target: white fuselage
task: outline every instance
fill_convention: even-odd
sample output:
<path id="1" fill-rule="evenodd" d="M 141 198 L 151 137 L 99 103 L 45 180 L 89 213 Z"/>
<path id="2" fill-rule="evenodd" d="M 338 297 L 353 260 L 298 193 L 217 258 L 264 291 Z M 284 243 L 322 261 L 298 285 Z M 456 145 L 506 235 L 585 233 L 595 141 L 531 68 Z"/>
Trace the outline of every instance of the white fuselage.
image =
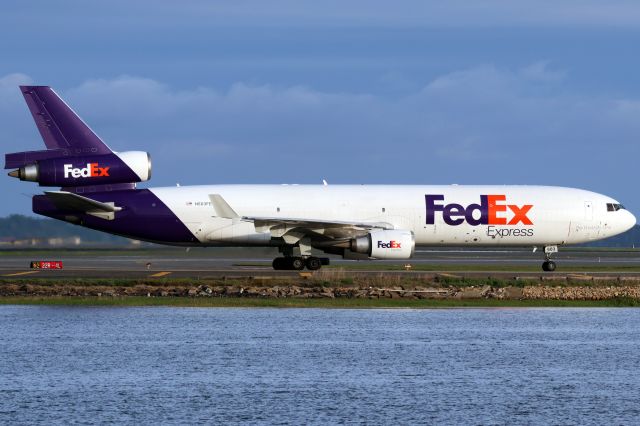
<path id="1" fill-rule="evenodd" d="M 466 186 L 318 185 L 215 185 L 211 186 L 169 187 L 150 189 L 187 227 L 203 245 L 231 244 L 244 245 L 269 245 L 270 232 L 246 220 L 218 217 L 209 196 L 218 193 L 240 217 L 250 217 L 319 220 L 349 223 L 388 223 L 395 229 L 413 231 L 417 245 L 497 245 L 524 246 L 574 244 L 606 238 L 626 231 L 635 224 L 635 217 L 610 197 L 585 190 L 557 187 L 535 186 Z"/>

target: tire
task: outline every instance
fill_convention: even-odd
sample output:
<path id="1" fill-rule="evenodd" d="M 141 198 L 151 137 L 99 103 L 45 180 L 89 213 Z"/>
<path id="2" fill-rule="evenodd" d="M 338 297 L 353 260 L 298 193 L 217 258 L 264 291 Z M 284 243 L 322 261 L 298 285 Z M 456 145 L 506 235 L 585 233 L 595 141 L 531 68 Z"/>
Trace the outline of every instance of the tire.
<path id="1" fill-rule="evenodd" d="M 304 259 L 303 259 L 299 257 L 295 257 L 290 260 L 291 269 L 296 270 L 303 270 L 305 266 L 305 264 Z"/>
<path id="2" fill-rule="evenodd" d="M 286 260 L 282 257 L 277 257 L 279 258 L 275 258 L 272 263 L 272 266 L 274 270 L 280 270 L 284 269 L 284 260 Z"/>
<path id="3" fill-rule="evenodd" d="M 556 267 L 556 263 L 553 261 L 545 261 L 544 263 L 543 261 L 542 267 L 543 271 L 548 272 L 550 272 L 555 271 Z"/>
<path id="4" fill-rule="evenodd" d="M 321 268 L 322 264 L 321 259 L 314 257 L 309 257 L 306 261 L 306 265 L 307 269 L 314 271 L 314 270 L 318 270 Z"/>

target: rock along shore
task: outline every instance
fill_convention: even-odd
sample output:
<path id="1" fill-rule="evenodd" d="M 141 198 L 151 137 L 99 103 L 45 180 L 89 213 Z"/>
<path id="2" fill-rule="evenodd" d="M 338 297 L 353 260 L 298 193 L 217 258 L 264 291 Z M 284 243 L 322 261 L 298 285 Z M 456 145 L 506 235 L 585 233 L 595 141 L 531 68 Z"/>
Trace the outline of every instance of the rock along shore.
<path id="1" fill-rule="evenodd" d="M 640 300 L 640 285 L 615 285 L 597 284 L 566 286 L 557 286 L 540 284 L 516 286 L 504 285 L 472 285 L 458 286 L 454 284 L 436 285 L 398 285 L 390 287 L 370 285 L 331 285 L 305 282 L 297 284 L 280 283 L 268 285 L 255 283 L 249 280 L 245 282 L 237 282 L 220 285 L 210 284 L 202 284 L 132 283 L 128 285 L 70 284 L 64 283 L 1 283 L 0 288 L 0 297 L 16 296 L 65 297 L 123 297 L 130 296 L 208 298 L 215 297 L 272 298 L 286 298 L 303 299 L 308 298 L 415 299 L 484 299 L 521 300 L 603 300 L 619 298 L 628 298 Z"/>

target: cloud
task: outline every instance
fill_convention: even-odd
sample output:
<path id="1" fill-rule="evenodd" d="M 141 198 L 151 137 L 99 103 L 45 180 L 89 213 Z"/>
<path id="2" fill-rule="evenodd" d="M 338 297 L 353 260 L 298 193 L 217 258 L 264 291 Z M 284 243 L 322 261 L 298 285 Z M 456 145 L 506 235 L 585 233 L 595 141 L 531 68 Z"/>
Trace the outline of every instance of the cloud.
<path id="1" fill-rule="evenodd" d="M 22 96 L 17 86 L 33 83 L 29 76 L 18 73 L 13 73 L 0 78 L 0 112 L 4 114 L 11 113 L 15 105 L 22 97 Z"/>
<path id="2" fill-rule="evenodd" d="M 564 72 L 552 70 L 546 62 L 537 62 L 518 70 L 499 69 L 492 65 L 483 65 L 442 75 L 428 82 L 420 92 L 393 99 L 368 94 L 323 92 L 302 86 L 280 87 L 235 83 L 224 92 L 202 87 L 178 91 L 151 79 L 124 76 L 111 80 L 89 80 L 62 93 L 91 126 L 117 149 L 159 149 L 174 158 L 188 159 L 194 151 L 235 159 L 259 156 L 268 163 L 289 162 L 295 170 L 305 161 L 330 170 L 349 166 L 350 162 L 380 160 L 379 152 L 400 158 L 413 151 L 426 152 L 434 160 L 509 158 L 525 153 L 533 155 L 539 150 L 565 151 L 575 148 L 574 142 L 580 137 L 582 149 L 601 142 L 597 136 L 613 130 L 614 125 L 635 128 L 633 117 L 637 108 L 636 100 L 588 99 L 563 93 L 556 83 L 566 77 Z M 26 76 L 7 76 L 2 81 L 29 80 Z"/>
<path id="3" fill-rule="evenodd" d="M 12 73 L 0 78 L 0 90 L 4 91 L 7 90 L 15 90 L 17 86 L 21 85 L 30 84 L 32 81 L 30 77 L 24 74 L 18 73 Z"/>
<path id="4" fill-rule="evenodd" d="M 377 101 L 373 96 L 363 95 L 323 93 L 299 86 L 280 88 L 268 86 L 252 86 L 242 83 L 235 83 L 223 93 L 206 87 L 182 91 L 172 91 L 168 87 L 153 80 L 124 76 L 113 80 L 92 80 L 65 92 L 77 111 L 87 111 L 84 115 L 89 123 L 94 123 L 123 144 L 128 146 L 140 142 L 140 137 L 155 144 L 184 147 L 185 141 L 193 141 L 200 148 L 205 140 L 210 144 L 234 145 L 237 152 L 245 152 L 247 145 L 259 150 L 263 146 L 267 149 L 274 144 L 281 147 L 283 152 L 294 151 L 305 145 L 311 149 L 320 144 L 331 144 L 338 136 L 339 129 L 354 128 L 355 120 L 362 120 L 362 115 L 351 113 L 358 110 L 368 112 Z M 122 131 L 125 122 L 127 131 Z M 324 128 L 328 122 L 331 128 Z"/>
<path id="5" fill-rule="evenodd" d="M 571 76 L 543 61 L 515 70 L 487 64 L 450 72 L 425 83 L 422 89 L 402 97 L 391 98 L 367 93 L 322 92 L 303 86 L 252 85 L 240 82 L 221 90 L 206 87 L 175 89 L 153 79 L 124 76 L 112 80 L 89 80 L 73 88 L 57 90 L 114 150 L 148 150 L 154 155 L 154 184 L 319 182 L 323 177 L 334 183 L 523 183 L 523 184 L 561 184 L 605 191 L 620 187 L 621 182 L 634 182 L 635 158 L 640 154 L 637 141 L 640 132 L 640 100 L 567 93 L 562 83 Z M 0 125 L 18 136 L 7 142 L 12 151 L 41 148 L 18 94 L 0 105 L 13 118 L 0 117 Z M 29 78 L 20 74 L 0 78 L 0 92 Z M 622 183 L 624 195 L 635 193 L 635 184 Z"/>
<path id="6" fill-rule="evenodd" d="M 559 70 L 550 70 L 548 61 L 539 61 L 522 68 L 520 71 L 521 76 L 530 81 L 549 82 L 561 82 L 566 76 L 566 72 Z"/>

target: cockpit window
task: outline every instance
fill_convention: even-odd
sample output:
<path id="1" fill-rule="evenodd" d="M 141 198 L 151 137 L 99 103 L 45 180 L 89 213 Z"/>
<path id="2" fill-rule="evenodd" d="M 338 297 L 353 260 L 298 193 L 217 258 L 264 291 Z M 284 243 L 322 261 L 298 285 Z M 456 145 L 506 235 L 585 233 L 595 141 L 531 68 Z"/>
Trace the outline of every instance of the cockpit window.
<path id="1" fill-rule="evenodd" d="M 607 211 L 610 212 L 617 211 L 625 208 L 622 204 L 612 203 L 607 203 Z"/>

